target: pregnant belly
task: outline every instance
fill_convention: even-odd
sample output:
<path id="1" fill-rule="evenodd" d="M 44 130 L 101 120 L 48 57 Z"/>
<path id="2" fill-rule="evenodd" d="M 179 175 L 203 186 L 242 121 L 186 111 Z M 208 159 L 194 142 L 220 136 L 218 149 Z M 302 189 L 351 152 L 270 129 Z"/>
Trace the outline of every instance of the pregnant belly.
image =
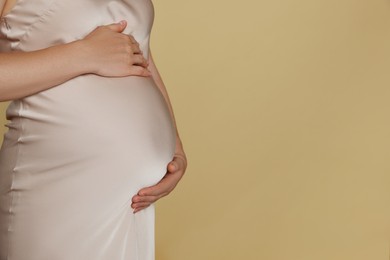
<path id="1" fill-rule="evenodd" d="M 175 145 L 175 135 L 169 112 L 164 99 L 152 78 L 139 77 L 107 78 L 94 75 L 82 75 L 57 86 L 20 100 L 16 100 L 11 103 L 6 112 L 7 118 L 11 120 L 9 124 L 10 128 L 5 137 L 10 145 L 12 139 L 18 144 L 20 152 L 17 162 L 21 167 L 26 166 L 31 171 L 43 171 L 64 165 L 94 165 L 98 170 L 100 166 L 108 170 L 111 166 L 117 169 L 125 169 L 128 174 L 133 170 L 142 173 L 149 173 L 148 177 L 143 179 L 141 185 L 152 185 L 162 178 L 166 170 L 166 164 L 172 159 Z"/>

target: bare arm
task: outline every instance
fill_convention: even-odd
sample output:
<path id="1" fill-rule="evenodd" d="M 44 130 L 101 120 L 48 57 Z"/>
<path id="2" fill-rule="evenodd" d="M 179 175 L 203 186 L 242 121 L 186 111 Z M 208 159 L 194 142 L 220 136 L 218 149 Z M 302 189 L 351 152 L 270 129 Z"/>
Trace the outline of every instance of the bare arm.
<path id="1" fill-rule="evenodd" d="M 168 195 L 172 192 L 183 176 L 186 170 L 187 166 L 187 160 L 186 155 L 183 149 L 182 143 L 179 136 L 173 111 L 166 88 L 158 71 L 153 60 L 150 49 L 149 50 L 149 59 L 148 57 L 149 66 L 152 76 L 156 84 L 160 90 L 165 99 L 170 111 L 171 116 L 173 120 L 176 131 L 176 145 L 174 158 L 168 163 L 167 168 L 167 172 L 163 178 L 156 184 L 152 186 L 141 188 L 132 198 L 132 202 L 131 206 L 134 210 L 132 211 L 135 213 L 149 206 L 161 198 Z"/>
<path id="2" fill-rule="evenodd" d="M 40 91 L 61 83 L 88 70 L 81 65 L 76 54 L 77 44 L 73 43 L 60 46 L 57 46 L 42 50 L 26 53 L 22 52 L 4 53 L 0 53 L 0 101 L 5 101 L 14 99 L 29 95 Z M 3 17 L 5 12 L 15 5 L 15 0 L 0 0 L 0 16 Z M 73 63 L 78 66 L 68 66 Z"/>
<path id="3" fill-rule="evenodd" d="M 29 52 L 14 51 L 7 53 L 0 53 L 0 101 L 6 101 L 21 98 L 55 86 L 75 77 L 85 73 L 92 73 L 103 76 L 109 76 L 116 77 L 133 75 L 144 76 L 149 76 L 150 72 L 146 69 L 147 63 L 137 43 L 133 37 L 121 33 L 127 25 L 125 21 L 124 23 L 117 23 L 98 27 L 89 34 L 83 39 L 68 43 L 50 47 L 40 50 Z"/>
<path id="4" fill-rule="evenodd" d="M 4 16 L 1 14 L 3 13 L 6 1 L 7 0 L 0 0 L 0 17 Z"/>
<path id="5" fill-rule="evenodd" d="M 78 41 L 67 44 L 50 47 L 46 49 L 30 52 L 20 52 L 0 53 L 0 101 L 5 101 L 24 97 L 49 88 L 64 82 L 74 77 L 89 71 L 88 66 L 81 61 L 86 58 L 83 53 L 78 50 L 82 47 Z"/>

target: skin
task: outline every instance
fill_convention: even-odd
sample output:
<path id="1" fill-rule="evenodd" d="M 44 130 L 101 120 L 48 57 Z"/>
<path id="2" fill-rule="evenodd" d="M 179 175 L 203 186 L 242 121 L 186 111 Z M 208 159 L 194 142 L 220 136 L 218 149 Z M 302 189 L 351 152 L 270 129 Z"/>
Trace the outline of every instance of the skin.
<path id="1" fill-rule="evenodd" d="M 187 161 L 181 140 L 179 136 L 171 103 L 166 88 L 154 62 L 149 49 L 149 59 L 145 59 L 137 41 L 133 37 L 121 33 L 128 26 L 125 20 L 118 23 L 99 26 L 87 35 L 84 39 L 31 52 L 22 52 L 16 51 L 8 53 L 0 53 L 0 101 L 8 101 L 28 96 L 53 87 L 82 74 L 91 73 L 106 77 L 140 76 L 147 77 L 151 76 L 166 100 L 176 131 L 176 145 L 174 158 L 168 163 L 166 173 L 162 180 L 155 185 L 140 189 L 137 194 L 132 197 L 133 214 L 149 206 L 156 201 L 172 192 L 186 171 Z M 17 0 L 0 0 L 1 17 L 5 16 L 13 7 Z M 18 80 L 23 77 L 23 81 Z M 41 77 L 44 73 L 45 77 Z"/>
<path id="2" fill-rule="evenodd" d="M 132 199 L 132 207 L 135 213 L 149 206 L 150 204 L 167 195 L 174 189 L 184 174 L 186 170 L 187 166 L 187 162 L 186 155 L 184 151 L 182 143 L 177 130 L 177 127 L 170 100 L 164 84 L 155 64 L 153 60 L 152 55 L 149 48 L 149 57 L 148 61 L 150 70 L 153 78 L 156 84 L 159 88 L 163 95 L 169 108 L 171 116 L 173 120 L 176 132 L 176 141 L 175 154 L 173 159 L 167 166 L 167 171 L 164 177 L 160 182 L 153 186 L 147 187 L 140 190 Z"/>

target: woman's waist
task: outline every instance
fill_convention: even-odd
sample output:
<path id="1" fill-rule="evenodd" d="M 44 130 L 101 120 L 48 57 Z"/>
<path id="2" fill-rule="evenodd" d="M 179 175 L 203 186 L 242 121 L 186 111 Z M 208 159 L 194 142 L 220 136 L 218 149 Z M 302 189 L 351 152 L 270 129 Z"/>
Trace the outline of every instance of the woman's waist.
<path id="1" fill-rule="evenodd" d="M 71 138 L 75 135 L 90 136 L 92 141 L 96 138 L 100 138 L 105 133 L 115 133 L 116 137 L 109 137 L 121 140 L 131 138 L 135 136 L 142 138 L 158 137 L 160 131 L 164 135 L 171 135 L 173 128 L 172 120 L 165 100 L 152 78 L 135 77 L 123 78 L 79 77 L 52 88 L 24 98 L 12 101 L 6 111 L 6 118 L 17 127 L 20 132 L 27 131 L 33 135 L 60 136 Z"/>
<path id="2" fill-rule="evenodd" d="M 11 121 L 7 123 L 9 130 L 6 136 L 21 143 L 29 144 L 33 147 L 40 147 L 44 150 L 48 147 L 57 146 L 58 142 L 68 151 L 82 150 L 84 146 L 95 147 L 107 146 L 107 150 L 116 150 L 124 145 L 129 145 L 129 151 L 134 151 L 130 144 L 142 143 L 151 151 L 162 149 L 173 149 L 173 144 L 175 139 L 173 123 L 165 100 L 152 78 L 135 77 L 123 78 L 78 77 L 55 87 L 21 99 L 13 100 L 7 108 L 6 117 Z"/>
<path id="3" fill-rule="evenodd" d="M 160 91 L 151 77 L 141 77 L 135 76 L 115 78 L 108 78 L 90 74 L 77 77 L 56 86 L 29 96 L 19 99 L 13 100 L 6 110 L 7 119 L 11 120 L 15 117 L 19 117 L 34 120 L 34 119 L 42 121 L 56 118 L 66 120 L 83 119 L 87 117 L 91 119 L 95 117 L 101 118 L 102 117 L 106 118 L 115 114 L 124 116 L 133 111 L 163 110 L 167 109 L 165 101 Z"/>

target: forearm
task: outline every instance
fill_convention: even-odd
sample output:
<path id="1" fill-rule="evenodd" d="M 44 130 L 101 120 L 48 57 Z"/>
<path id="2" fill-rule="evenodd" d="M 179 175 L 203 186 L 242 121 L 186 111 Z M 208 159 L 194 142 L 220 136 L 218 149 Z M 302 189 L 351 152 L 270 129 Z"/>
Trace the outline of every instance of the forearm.
<path id="1" fill-rule="evenodd" d="M 148 67 L 152 74 L 152 76 L 156 84 L 164 97 L 165 100 L 169 109 L 172 120 L 175 128 L 176 134 L 176 151 L 181 153 L 181 155 L 185 157 L 184 150 L 183 152 L 183 147 L 179 134 L 173 110 L 168 93 L 164 84 L 161 76 L 159 73 L 157 68 L 155 64 L 151 53 L 149 49 L 149 60 L 148 58 L 149 63 L 149 67 Z"/>
<path id="2" fill-rule="evenodd" d="M 29 52 L 18 52 L 0 53 L 0 101 L 6 101 L 21 98 L 53 87 L 81 74 L 88 72 L 87 65 L 83 59 L 83 47 L 80 41 L 76 41 L 67 44 L 59 45 L 40 50 Z"/>

